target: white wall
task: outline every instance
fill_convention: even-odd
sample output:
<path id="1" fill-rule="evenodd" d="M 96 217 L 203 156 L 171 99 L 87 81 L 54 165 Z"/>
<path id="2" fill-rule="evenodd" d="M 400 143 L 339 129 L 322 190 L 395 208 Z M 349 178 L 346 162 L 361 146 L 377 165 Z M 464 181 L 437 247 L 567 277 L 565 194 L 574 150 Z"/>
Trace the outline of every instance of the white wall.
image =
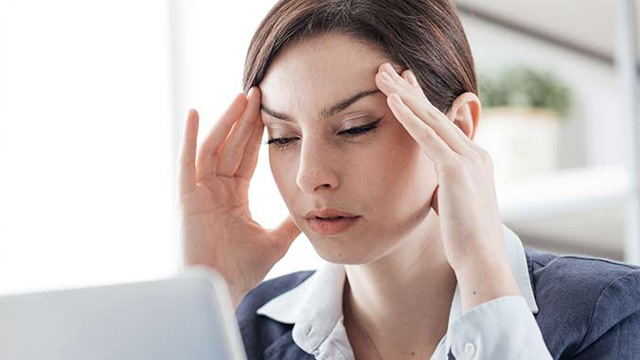
<path id="1" fill-rule="evenodd" d="M 543 70 L 552 70 L 574 90 L 574 108 L 563 125 L 559 162 L 560 168 L 567 168 L 594 165 L 609 165 L 623 162 L 624 156 L 623 147 L 619 145 L 624 133 L 620 100 L 617 95 L 620 90 L 614 67 L 557 46 L 552 45 L 467 15 L 462 15 L 463 24 L 476 61 L 477 69 L 490 71 L 498 70 L 514 63 L 525 64 Z"/>
<path id="2" fill-rule="evenodd" d="M 167 17 L 165 3 L 152 0 L 109 1 L 37 0 L 4 1 L 0 2 L 0 292 L 13 292 L 114 282 L 163 276 L 175 269 L 176 254 L 171 201 L 174 159 L 170 157 L 170 139 Z"/>

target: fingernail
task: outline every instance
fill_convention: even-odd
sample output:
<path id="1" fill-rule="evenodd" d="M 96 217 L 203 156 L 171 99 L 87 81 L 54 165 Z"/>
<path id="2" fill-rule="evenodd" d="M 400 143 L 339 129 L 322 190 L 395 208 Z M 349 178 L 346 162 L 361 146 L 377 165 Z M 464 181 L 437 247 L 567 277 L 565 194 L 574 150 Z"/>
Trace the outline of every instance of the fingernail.
<path id="1" fill-rule="evenodd" d="M 408 75 L 409 81 L 413 86 L 419 86 L 417 79 L 411 70 L 406 70 L 408 71 Z"/>
<path id="2" fill-rule="evenodd" d="M 392 71 L 395 72 L 395 70 L 390 63 L 386 63 L 385 66 L 386 70 L 392 72 Z"/>

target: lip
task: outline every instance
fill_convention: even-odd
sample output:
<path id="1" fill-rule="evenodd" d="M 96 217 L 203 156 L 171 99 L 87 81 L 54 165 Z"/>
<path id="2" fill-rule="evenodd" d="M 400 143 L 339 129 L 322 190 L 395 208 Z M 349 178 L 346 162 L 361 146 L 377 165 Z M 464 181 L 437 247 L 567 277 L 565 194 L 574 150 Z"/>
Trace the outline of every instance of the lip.
<path id="1" fill-rule="evenodd" d="M 347 218 L 351 218 L 358 217 L 358 215 L 353 214 L 345 212 L 335 209 L 324 209 L 322 210 L 314 210 L 309 212 L 305 215 L 305 219 L 314 219 L 317 217 L 322 217 L 324 218 L 341 216 Z"/>
<path id="2" fill-rule="evenodd" d="M 306 220 L 312 230 L 318 234 L 323 235 L 334 235 L 346 230 L 357 223 L 361 216 L 357 216 L 353 217 L 344 217 L 339 219 L 333 220 L 321 220 L 314 217 L 310 218 L 306 218 Z"/>

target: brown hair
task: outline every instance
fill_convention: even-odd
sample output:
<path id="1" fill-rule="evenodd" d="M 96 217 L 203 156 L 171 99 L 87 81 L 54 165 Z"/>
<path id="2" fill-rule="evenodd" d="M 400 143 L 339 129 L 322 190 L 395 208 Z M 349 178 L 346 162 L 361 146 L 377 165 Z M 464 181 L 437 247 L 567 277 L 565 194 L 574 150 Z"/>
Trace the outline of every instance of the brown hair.
<path id="1" fill-rule="evenodd" d="M 455 6 L 451 0 L 279 0 L 259 25 L 251 41 L 246 57 L 242 84 L 245 94 L 253 85 L 259 85 L 272 61 L 280 50 L 291 43 L 332 32 L 341 32 L 382 52 L 393 62 L 405 69 L 412 69 L 430 102 L 443 112 L 448 111 L 454 99 L 464 92 L 477 93 L 477 88 L 473 57 Z"/>

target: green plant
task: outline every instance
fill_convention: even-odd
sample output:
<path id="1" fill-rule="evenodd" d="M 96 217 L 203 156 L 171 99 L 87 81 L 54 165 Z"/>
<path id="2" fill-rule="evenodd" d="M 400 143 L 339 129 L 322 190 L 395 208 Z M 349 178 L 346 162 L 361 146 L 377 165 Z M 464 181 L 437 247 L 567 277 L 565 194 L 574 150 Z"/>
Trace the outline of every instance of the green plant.
<path id="1" fill-rule="evenodd" d="M 561 81 L 549 71 L 540 71 L 522 66 L 513 66 L 494 75 L 482 74 L 479 78 L 480 97 L 483 107 L 495 107 L 499 106 L 545 108 L 554 111 L 562 117 L 566 116 L 571 106 L 571 90 Z"/>

